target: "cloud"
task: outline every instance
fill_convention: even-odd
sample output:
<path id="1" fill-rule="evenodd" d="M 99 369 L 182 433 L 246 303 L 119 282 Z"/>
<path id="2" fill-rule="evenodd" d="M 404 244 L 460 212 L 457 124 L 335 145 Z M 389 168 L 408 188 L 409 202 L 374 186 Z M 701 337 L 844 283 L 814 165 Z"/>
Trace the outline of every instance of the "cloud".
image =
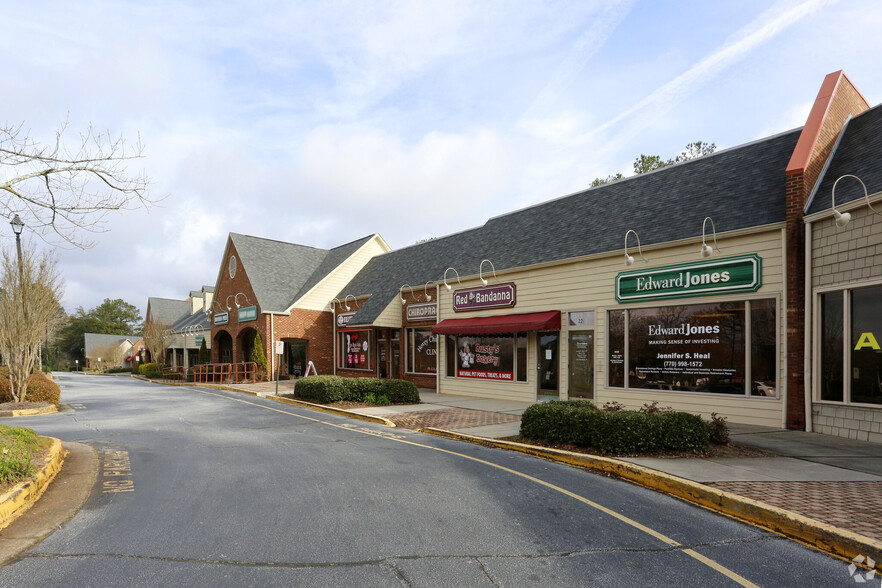
<path id="1" fill-rule="evenodd" d="M 597 137 L 607 134 L 615 127 L 614 143 L 622 143 L 652 124 L 699 87 L 705 84 L 764 43 L 781 33 L 802 19 L 836 0 L 807 0 L 799 2 L 780 2 L 774 5 L 732 36 L 720 47 L 674 79 L 658 88 L 637 103 L 611 119 L 596 127 L 580 138 L 579 142 L 596 143 Z"/>

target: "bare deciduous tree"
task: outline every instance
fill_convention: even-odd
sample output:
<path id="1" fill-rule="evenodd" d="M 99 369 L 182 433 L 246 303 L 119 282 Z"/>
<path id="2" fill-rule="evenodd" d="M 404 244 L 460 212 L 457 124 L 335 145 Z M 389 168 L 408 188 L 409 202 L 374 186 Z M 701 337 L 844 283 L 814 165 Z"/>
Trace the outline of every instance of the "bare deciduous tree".
<path id="1" fill-rule="evenodd" d="M 0 350 L 8 365 L 13 401 L 23 402 L 26 396 L 27 380 L 33 369 L 40 347 L 40 342 L 44 326 L 50 322 L 56 314 L 63 287 L 54 257 L 48 252 L 37 253 L 30 249 L 23 252 L 20 266 L 14 249 L 3 248 L 0 261 L 0 337 Z"/>
<path id="2" fill-rule="evenodd" d="M 148 320 L 144 328 L 143 335 L 144 343 L 145 347 L 149 353 L 153 362 L 158 363 L 162 362 L 167 348 L 171 338 L 171 330 L 169 325 L 161 321 Z"/>
<path id="3" fill-rule="evenodd" d="M 152 204 L 146 193 L 150 180 L 141 172 L 129 176 L 128 167 L 144 156 L 140 140 L 130 147 L 122 137 L 114 137 L 90 127 L 69 145 L 64 142 L 67 126 L 66 122 L 56 134 L 54 144 L 44 145 L 35 140 L 20 126 L 0 125 L 0 167 L 3 171 L 0 182 L 0 215 L 10 218 L 17 212 L 27 226 L 48 242 L 69 244 L 84 249 L 94 244 L 83 235 L 84 232 L 99 233 L 105 231 L 105 217 L 109 212 Z"/>

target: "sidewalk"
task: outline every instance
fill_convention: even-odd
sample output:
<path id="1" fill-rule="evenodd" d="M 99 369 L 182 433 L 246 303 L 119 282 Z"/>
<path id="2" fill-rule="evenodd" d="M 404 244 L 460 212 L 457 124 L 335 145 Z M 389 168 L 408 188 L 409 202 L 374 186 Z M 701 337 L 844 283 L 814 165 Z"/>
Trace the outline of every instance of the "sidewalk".
<path id="1" fill-rule="evenodd" d="M 767 457 L 695 458 L 617 458 L 622 460 L 767 503 L 882 542 L 882 445 L 811 433 L 730 423 L 731 442 L 765 450 L 773 455 Z M 400 427 L 413 429 L 432 427 L 469 435 L 499 439 L 518 435 L 520 425 L 520 416 L 531 403 L 442 395 L 420 389 L 421 404 L 349 409 L 360 414 L 385 417 Z M 236 387 L 261 395 L 274 394 L 274 382 Z M 281 381 L 279 393 L 289 393 L 293 385 Z"/>

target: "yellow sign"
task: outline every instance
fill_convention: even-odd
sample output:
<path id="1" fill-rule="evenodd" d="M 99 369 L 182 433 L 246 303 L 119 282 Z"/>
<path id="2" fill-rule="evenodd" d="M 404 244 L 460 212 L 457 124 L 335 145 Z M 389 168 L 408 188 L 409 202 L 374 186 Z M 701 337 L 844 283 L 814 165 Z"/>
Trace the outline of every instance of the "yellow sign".
<path id="1" fill-rule="evenodd" d="M 862 333 L 854 349 L 855 350 L 859 350 L 868 347 L 875 350 L 882 350 L 873 333 L 868 332 L 866 333 Z"/>

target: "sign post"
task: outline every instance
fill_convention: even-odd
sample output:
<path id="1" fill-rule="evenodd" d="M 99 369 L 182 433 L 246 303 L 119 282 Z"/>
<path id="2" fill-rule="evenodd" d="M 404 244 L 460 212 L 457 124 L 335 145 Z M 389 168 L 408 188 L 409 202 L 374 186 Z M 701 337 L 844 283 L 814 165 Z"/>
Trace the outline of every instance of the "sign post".
<path id="1" fill-rule="evenodd" d="M 277 362 L 277 373 L 275 391 L 275 395 L 278 396 L 278 384 L 280 377 L 281 359 L 283 355 L 284 351 L 284 341 L 275 341 L 275 352 L 278 357 Z"/>

